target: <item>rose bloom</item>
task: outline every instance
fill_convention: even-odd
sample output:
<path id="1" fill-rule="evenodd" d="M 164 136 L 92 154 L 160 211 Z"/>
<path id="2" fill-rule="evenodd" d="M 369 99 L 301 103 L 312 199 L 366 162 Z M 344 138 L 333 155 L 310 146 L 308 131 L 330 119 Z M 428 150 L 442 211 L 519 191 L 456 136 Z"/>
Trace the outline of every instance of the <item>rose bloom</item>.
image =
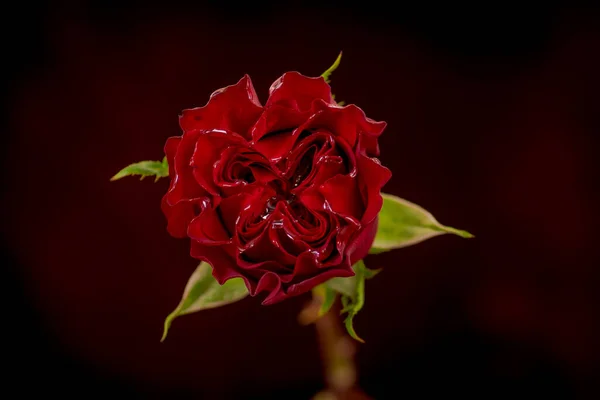
<path id="1" fill-rule="evenodd" d="M 331 278 L 354 276 L 352 265 L 367 255 L 376 234 L 378 214 L 382 206 L 381 188 L 391 177 L 390 171 L 379 163 L 378 138 L 387 124 L 369 119 L 360 108 L 353 105 L 341 107 L 333 100 L 330 87 L 323 78 L 311 78 L 289 71 L 272 84 L 266 104 L 261 106 L 249 77 L 245 75 L 237 84 L 215 91 L 204 107 L 185 110 L 179 118 L 183 136 L 169 138 L 164 146 L 169 166 L 170 186 L 162 201 L 162 209 L 168 221 L 168 231 L 172 236 L 191 239 L 191 256 L 211 264 L 214 278 L 221 284 L 231 278 L 242 277 L 251 295 L 268 292 L 263 304 L 271 304 L 308 291 Z"/>

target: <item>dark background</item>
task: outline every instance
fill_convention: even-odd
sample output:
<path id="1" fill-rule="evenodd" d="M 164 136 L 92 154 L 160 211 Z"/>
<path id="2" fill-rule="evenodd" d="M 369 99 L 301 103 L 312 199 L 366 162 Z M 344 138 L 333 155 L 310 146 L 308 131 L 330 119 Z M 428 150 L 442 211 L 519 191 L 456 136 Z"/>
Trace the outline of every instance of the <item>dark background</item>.
<path id="1" fill-rule="evenodd" d="M 381 141 L 381 160 L 394 174 L 385 191 L 411 200 L 430 210 L 442 223 L 469 230 L 478 237 L 470 241 L 446 235 L 406 249 L 367 258 L 367 265 L 386 269 L 367 285 L 365 306 L 354 322 L 365 342 L 358 354 L 361 387 L 376 399 L 443 397 L 491 398 L 522 397 L 594 398 L 598 395 L 600 354 L 600 281 L 598 248 L 598 176 L 593 168 L 600 124 L 600 35 L 597 8 L 571 2 L 545 2 L 540 5 L 480 2 L 476 5 L 366 2 L 236 3 L 166 1 L 5 3 L 1 15 L 3 80 L 2 225 L 2 392 L 16 391 L 18 399 L 37 392 L 70 397 L 189 398 L 308 398 L 323 387 L 314 329 L 297 325 L 296 317 L 309 295 L 264 308 L 259 297 L 176 320 L 166 343 L 159 343 L 163 319 L 175 306 L 196 263 L 189 255 L 189 242 L 168 237 L 158 203 L 169 182 L 131 179 L 111 183 L 108 178 L 131 161 L 161 158 L 165 138 L 180 134 L 176 118 L 182 109 L 206 104 L 209 94 L 249 73 L 264 103 L 270 83 L 288 69 L 317 77 L 331 64 L 340 50 L 345 51 L 342 63 L 331 79 L 338 100 L 359 104 L 371 118 L 389 122 Z"/>

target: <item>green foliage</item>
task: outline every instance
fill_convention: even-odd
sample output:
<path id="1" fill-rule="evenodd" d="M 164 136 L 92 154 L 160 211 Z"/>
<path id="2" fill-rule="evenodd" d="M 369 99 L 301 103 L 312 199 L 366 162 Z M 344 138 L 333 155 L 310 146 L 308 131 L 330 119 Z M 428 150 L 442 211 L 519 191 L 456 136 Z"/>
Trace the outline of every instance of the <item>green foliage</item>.
<path id="1" fill-rule="evenodd" d="M 364 342 L 356 333 L 353 326 L 353 317 L 363 308 L 365 297 L 364 293 L 365 285 L 365 280 L 374 277 L 380 270 L 369 270 L 361 259 L 353 267 L 355 274 L 354 276 L 341 278 L 341 277 L 329 279 L 325 284 L 328 288 L 340 294 L 343 307 L 341 313 L 346 315 L 344 322 L 349 335 L 357 341 Z"/>
<path id="2" fill-rule="evenodd" d="M 416 244 L 428 239 L 439 235 L 451 233 L 466 238 L 470 238 L 475 237 L 469 232 L 442 225 L 434 218 L 432 214 L 425 210 L 421 207 L 408 201 L 392 195 L 382 193 L 383 199 L 383 207 L 379 214 L 379 220 L 377 233 L 373 244 L 369 254 L 375 254 Z"/>
<path id="3" fill-rule="evenodd" d="M 330 79 L 329 78 L 332 73 L 337 69 L 340 64 L 342 55 L 342 54 L 341 50 L 338 56 L 332 65 L 321 75 L 325 80 L 325 82 L 330 83 Z"/>
<path id="4" fill-rule="evenodd" d="M 163 334 L 161 342 L 166 339 L 169 329 L 174 319 L 179 316 L 207 309 L 219 307 L 242 299 L 248 295 L 248 291 L 242 278 L 234 278 L 229 280 L 221 286 L 212 275 L 212 268 L 207 262 L 201 262 L 189 279 L 180 302 L 173 312 L 170 313 L 165 320 Z"/>
<path id="5" fill-rule="evenodd" d="M 141 181 L 144 177 L 151 176 L 155 176 L 155 181 L 163 177 L 169 177 L 169 165 L 165 156 L 162 161 L 143 161 L 132 164 L 124 168 L 111 178 L 111 182 L 127 176 L 139 175 Z"/>

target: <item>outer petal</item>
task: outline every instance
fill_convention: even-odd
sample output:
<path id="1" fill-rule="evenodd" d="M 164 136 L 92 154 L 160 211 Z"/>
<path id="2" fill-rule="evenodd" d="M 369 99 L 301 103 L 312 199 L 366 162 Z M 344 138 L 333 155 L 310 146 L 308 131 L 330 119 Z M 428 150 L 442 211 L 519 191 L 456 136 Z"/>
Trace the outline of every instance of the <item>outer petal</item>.
<path id="1" fill-rule="evenodd" d="M 231 255 L 235 250 L 232 245 L 226 246 L 207 246 L 194 241 L 192 241 L 190 254 L 193 257 L 200 260 L 205 261 L 211 265 L 213 269 L 213 275 L 215 278 L 221 285 L 231 278 L 241 277 L 247 282 L 247 278 L 241 272 L 235 262 L 235 258 Z"/>
<path id="2" fill-rule="evenodd" d="M 302 294 L 307 292 L 316 286 L 334 277 L 346 277 L 354 275 L 349 262 L 347 262 L 339 266 L 326 269 L 319 269 L 317 260 L 313 254 L 309 252 L 305 252 L 299 256 L 296 263 L 294 284 L 282 285 L 281 281 L 277 282 L 275 277 L 270 277 L 270 286 L 264 285 L 264 287 L 270 289 L 271 293 L 262 303 L 264 305 L 274 304 L 290 297 Z"/>
<path id="3" fill-rule="evenodd" d="M 200 214 L 200 215 L 191 221 L 188 227 L 188 235 L 192 240 L 201 244 L 210 246 L 221 245 L 225 245 L 231 243 L 231 237 L 227 230 L 219 213 L 218 209 L 211 207 L 206 207 Z"/>
<path id="4" fill-rule="evenodd" d="M 282 279 L 286 277 L 281 275 L 279 266 L 275 263 L 271 261 L 260 264 L 256 270 L 243 270 L 239 268 L 236 258 L 232 255 L 235 251 L 232 245 L 224 246 L 208 246 L 192 241 L 191 246 L 191 256 L 200 260 L 205 261 L 211 265 L 212 269 L 212 274 L 219 284 L 223 284 L 228 280 L 234 278 L 242 278 L 251 296 L 255 296 L 259 292 L 266 291 L 270 292 L 270 296 L 276 295 L 280 291 Z"/>
<path id="5" fill-rule="evenodd" d="M 172 206 L 182 200 L 190 200 L 206 196 L 208 193 L 198 185 L 193 175 L 193 171 L 189 164 L 195 148 L 196 141 L 201 131 L 191 131 L 183 134 L 181 138 L 168 138 L 165 148 L 169 162 L 169 171 L 171 178 L 171 183 L 170 188 L 165 196 L 165 201 Z"/>
<path id="6" fill-rule="evenodd" d="M 177 136 L 179 137 L 172 137 L 168 138 L 165 144 L 164 149 L 165 155 L 167 159 L 169 167 L 169 175 L 172 180 L 175 176 L 174 161 L 175 155 L 183 137 Z M 173 183 L 171 181 L 171 186 Z"/>
<path id="7" fill-rule="evenodd" d="M 182 137 L 172 137 L 168 139 L 165 145 L 165 152 L 169 166 L 169 173 L 171 181 L 169 189 L 162 199 L 161 204 L 161 208 L 168 222 L 167 229 L 170 234 L 175 237 L 182 238 L 186 237 L 187 227 L 191 220 L 197 216 L 209 201 L 206 197 L 207 193 L 203 190 L 194 182 L 189 179 L 190 170 L 183 164 L 177 166 L 175 158 L 178 152 L 187 153 L 187 150 L 181 144 L 187 145 L 191 144 L 190 140 L 193 140 L 194 135 L 192 134 L 184 141 Z"/>
<path id="8" fill-rule="evenodd" d="M 354 238 L 350 242 L 347 248 L 348 255 L 352 265 L 365 257 L 368 253 L 373 243 L 377 230 L 378 222 L 378 218 L 375 218 L 372 222 L 368 224 L 355 234 Z"/>
<path id="9" fill-rule="evenodd" d="M 263 305 L 272 304 L 278 301 L 277 296 L 281 293 L 282 287 L 281 277 L 275 273 L 272 272 L 268 272 L 262 276 L 259 281 L 258 284 L 251 293 L 253 296 L 261 292 L 265 291 L 269 293 L 266 299 L 262 303 Z"/>
<path id="10" fill-rule="evenodd" d="M 321 100 L 328 104 L 335 104 L 331 95 L 331 88 L 322 77 L 315 78 L 305 76 L 297 72 L 288 72 L 273 83 L 269 91 L 270 96 L 266 104 L 266 108 L 278 104 L 299 111 L 309 111 L 314 100 Z"/>
<path id="11" fill-rule="evenodd" d="M 255 123 L 261 114 L 263 109 L 259 101 L 249 76 L 245 75 L 237 84 L 225 87 L 214 92 L 205 106 L 191 109 L 184 110 L 179 120 L 182 131 L 188 131 L 196 129 L 223 129 L 235 132 L 246 138 L 250 138 L 250 129 Z"/>
<path id="12" fill-rule="evenodd" d="M 161 208 L 167 220 L 167 230 L 172 237 L 183 238 L 187 237 L 188 226 L 193 219 L 198 216 L 209 201 L 207 198 L 180 201 L 172 206 L 167 203 L 166 196 L 164 196 L 161 203 Z"/>
<path id="13" fill-rule="evenodd" d="M 391 171 L 387 168 L 382 166 L 377 159 L 368 157 L 363 155 L 357 155 L 358 174 L 357 179 L 358 186 L 366 208 L 361 220 L 361 224 L 367 224 L 373 221 L 377 216 L 383 204 L 383 200 L 381 196 L 381 189 L 391 177 Z"/>

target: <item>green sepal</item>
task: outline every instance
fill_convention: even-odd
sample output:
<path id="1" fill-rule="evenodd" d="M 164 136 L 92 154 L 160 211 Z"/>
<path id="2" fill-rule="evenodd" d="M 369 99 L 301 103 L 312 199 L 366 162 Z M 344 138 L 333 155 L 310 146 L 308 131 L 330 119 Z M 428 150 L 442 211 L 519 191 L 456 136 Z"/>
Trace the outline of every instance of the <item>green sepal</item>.
<path id="1" fill-rule="evenodd" d="M 314 288 L 312 292 L 314 297 L 317 298 L 320 304 L 317 316 L 319 318 L 329 312 L 333 305 L 337 297 L 337 292 L 325 284 L 321 284 Z"/>
<path id="2" fill-rule="evenodd" d="M 362 260 L 354 264 L 353 269 L 356 275 L 349 277 L 343 277 L 332 278 L 324 284 L 336 292 L 340 293 L 342 306 L 341 314 L 347 314 L 344 321 L 347 330 L 349 335 L 356 340 L 364 343 L 364 340 L 358 336 L 353 326 L 353 318 L 362 308 L 364 304 L 365 298 L 364 292 L 365 288 L 365 280 L 373 277 L 381 270 L 371 270 L 367 268 Z"/>
<path id="3" fill-rule="evenodd" d="M 322 74 L 321 75 L 325 80 L 326 83 L 330 83 L 330 79 L 329 78 L 332 73 L 339 67 L 341 60 L 342 56 L 342 52 L 341 50 L 338 56 L 332 65 Z"/>

